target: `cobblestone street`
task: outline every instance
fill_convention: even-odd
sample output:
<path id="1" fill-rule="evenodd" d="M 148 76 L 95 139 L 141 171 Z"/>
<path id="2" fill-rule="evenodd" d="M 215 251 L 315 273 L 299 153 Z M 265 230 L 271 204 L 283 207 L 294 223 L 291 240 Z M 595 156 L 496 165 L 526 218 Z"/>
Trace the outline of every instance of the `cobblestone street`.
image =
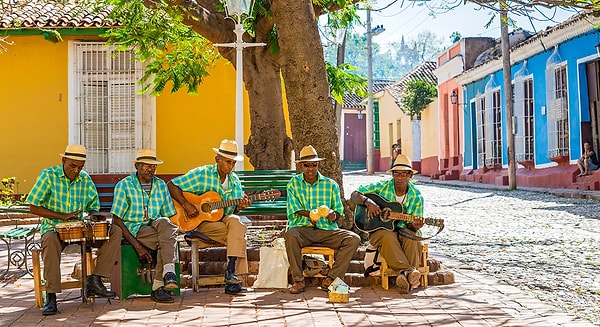
<path id="1" fill-rule="evenodd" d="M 423 178 L 417 184 L 425 200 L 424 216 L 432 218 L 444 218 L 446 230 L 429 241 L 431 252 L 444 254 L 461 262 L 463 266 L 493 276 L 530 294 L 545 302 L 553 305 L 596 324 L 600 324 L 600 241 L 600 202 L 596 200 L 559 197 L 545 193 L 520 190 L 510 191 L 506 190 L 471 188 L 430 183 Z M 382 179 L 386 175 L 365 176 L 344 176 L 346 198 L 358 185 Z"/>

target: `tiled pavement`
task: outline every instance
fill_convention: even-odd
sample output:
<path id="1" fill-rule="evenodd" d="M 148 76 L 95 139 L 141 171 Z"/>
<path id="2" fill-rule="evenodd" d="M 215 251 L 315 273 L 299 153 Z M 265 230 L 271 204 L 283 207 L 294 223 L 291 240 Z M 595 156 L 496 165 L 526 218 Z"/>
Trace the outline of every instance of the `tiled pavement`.
<path id="1" fill-rule="evenodd" d="M 316 288 L 308 288 L 304 294 L 294 295 L 282 290 L 254 290 L 237 297 L 224 294 L 222 288 L 202 289 L 198 294 L 186 288 L 173 304 L 160 304 L 152 302 L 147 296 L 122 301 L 99 299 L 94 303 L 82 304 L 78 290 L 66 290 L 59 294 L 59 315 L 43 317 L 39 308 L 35 307 L 32 278 L 28 275 L 0 283 L 0 326 L 303 326 L 496 326 L 595 326 L 588 322 L 578 319 L 525 294 L 517 288 L 500 283 L 495 279 L 461 267 L 459 263 L 435 253 L 430 254 L 442 260 L 446 268 L 454 272 L 456 283 L 450 285 L 429 287 L 407 295 L 400 295 L 394 290 L 385 291 L 380 288 L 353 288 L 349 303 L 330 303 L 326 293 Z M 63 273 L 71 270 L 65 266 Z"/>

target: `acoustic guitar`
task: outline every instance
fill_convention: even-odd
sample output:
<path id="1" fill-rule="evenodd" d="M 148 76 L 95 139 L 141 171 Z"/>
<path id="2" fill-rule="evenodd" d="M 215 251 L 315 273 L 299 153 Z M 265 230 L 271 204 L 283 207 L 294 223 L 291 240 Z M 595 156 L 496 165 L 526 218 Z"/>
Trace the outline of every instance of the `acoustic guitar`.
<path id="1" fill-rule="evenodd" d="M 407 222 L 411 222 L 416 219 L 424 219 L 425 225 L 437 226 L 440 230 L 444 228 L 444 220 L 442 219 L 426 218 L 418 217 L 402 213 L 404 209 L 401 203 L 395 202 L 389 202 L 379 195 L 372 193 L 365 194 L 365 196 L 372 200 L 382 209 L 380 215 L 369 217 L 367 207 L 362 205 L 357 205 L 354 213 L 355 224 L 358 229 L 364 232 L 370 232 L 381 229 L 394 230 L 396 221 L 401 220 Z"/>
<path id="2" fill-rule="evenodd" d="M 198 209 L 199 213 L 197 217 L 186 217 L 185 211 L 182 205 L 178 201 L 173 200 L 174 205 L 177 213 L 170 218 L 171 222 L 178 226 L 181 232 L 187 232 L 192 230 L 205 221 L 219 221 L 223 216 L 224 208 L 238 205 L 242 200 L 242 198 L 226 200 L 222 200 L 220 195 L 214 191 L 209 191 L 199 195 L 188 192 L 183 192 L 184 197 Z M 274 200 L 281 196 L 280 190 L 270 190 L 249 196 L 250 200 L 254 201 L 259 200 L 263 201 Z"/>

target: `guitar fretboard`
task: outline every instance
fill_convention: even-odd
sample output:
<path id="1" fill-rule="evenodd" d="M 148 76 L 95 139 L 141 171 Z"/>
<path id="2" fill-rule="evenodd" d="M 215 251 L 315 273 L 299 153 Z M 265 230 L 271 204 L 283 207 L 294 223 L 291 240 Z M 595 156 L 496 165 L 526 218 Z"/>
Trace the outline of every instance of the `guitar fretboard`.
<path id="1" fill-rule="evenodd" d="M 220 201 L 214 202 L 209 203 L 210 211 L 219 209 L 238 205 L 242 201 L 242 197 L 237 199 L 224 200 Z M 262 194 L 258 194 L 250 195 L 249 198 L 252 201 L 260 200 L 264 200 L 265 195 L 261 193 Z"/>

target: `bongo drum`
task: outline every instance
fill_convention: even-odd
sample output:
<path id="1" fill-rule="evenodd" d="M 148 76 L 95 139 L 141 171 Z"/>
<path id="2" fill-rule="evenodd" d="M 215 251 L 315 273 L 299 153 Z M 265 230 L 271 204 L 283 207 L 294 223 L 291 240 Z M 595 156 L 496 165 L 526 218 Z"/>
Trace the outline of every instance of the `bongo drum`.
<path id="1" fill-rule="evenodd" d="M 56 231 L 58 232 L 60 240 L 67 243 L 76 242 L 85 240 L 84 235 L 84 224 L 81 222 L 66 222 L 62 223 L 56 223 Z"/>
<path id="2" fill-rule="evenodd" d="M 109 223 L 105 221 L 101 221 L 99 222 L 90 222 L 86 223 L 85 228 L 85 237 L 88 241 L 92 242 L 100 240 L 105 240 L 109 239 L 108 232 Z"/>

